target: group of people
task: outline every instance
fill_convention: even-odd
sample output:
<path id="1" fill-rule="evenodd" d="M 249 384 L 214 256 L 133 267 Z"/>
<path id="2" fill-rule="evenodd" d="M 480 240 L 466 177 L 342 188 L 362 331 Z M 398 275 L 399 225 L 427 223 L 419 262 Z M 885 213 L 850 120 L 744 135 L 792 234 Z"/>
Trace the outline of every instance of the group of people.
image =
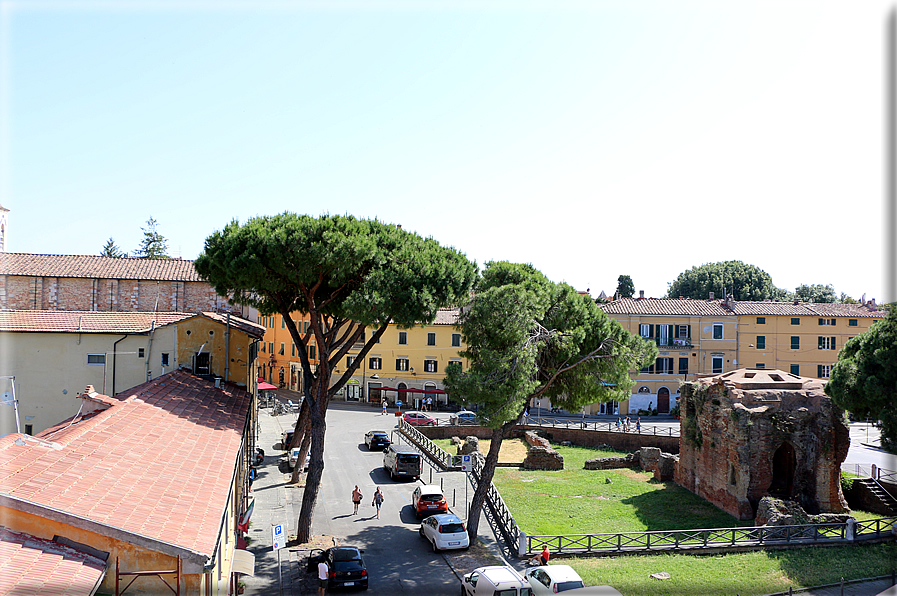
<path id="1" fill-rule="evenodd" d="M 372 506 L 376 508 L 376 515 L 375 517 L 379 519 L 379 514 L 384 498 L 379 485 L 374 494 L 372 501 Z M 358 514 L 358 508 L 363 498 L 363 493 L 356 484 L 351 496 L 354 507 L 353 515 Z"/>
<path id="2" fill-rule="evenodd" d="M 625 420 L 620 417 L 619 416 L 616 422 L 616 429 L 624 432 L 628 432 L 631 430 L 632 424 L 631 418 L 628 415 Z M 640 420 L 640 416 L 636 418 L 635 427 L 636 432 L 640 432 L 641 426 Z"/>
<path id="3" fill-rule="evenodd" d="M 432 397 L 428 397 L 421 400 L 421 407 L 420 405 L 422 411 L 432 411 Z M 386 398 L 383 398 L 381 403 L 382 407 L 381 415 L 387 415 L 388 402 Z M 396 401 L 397 408 L 401 411 L 403 403 L 400 397 Z"/>

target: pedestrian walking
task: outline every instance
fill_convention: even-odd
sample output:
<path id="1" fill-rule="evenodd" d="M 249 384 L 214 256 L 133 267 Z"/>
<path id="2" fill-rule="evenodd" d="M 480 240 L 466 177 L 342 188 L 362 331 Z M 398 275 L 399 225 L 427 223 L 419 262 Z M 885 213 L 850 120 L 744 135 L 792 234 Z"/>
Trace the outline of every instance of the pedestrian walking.
<path id="1" fill-rule="evenodd" d="M 379 520 L 379 515 L 380 511 L 384 498 L 379 486 L 378 486 L 375 493 L 373 497 L 372 506 L 376 506 L 376 516 Z"/>
<path id="2" fill-rule="evenodd" d="M 327 563 L 322 558 L 318 564 L 318 596 L 325 596 L 326 590 L 328 586 L 329 569 Z"/>
<path id="3" fill-rule="evenodd" d="M 354 509 L 353 514 L 357 514 L 359 505 L 363 497 L 363 495 L 358 486 L 359 485 L 355 485 L 355 487 L 352 493 L 352 500 L 354 505 Z"/>
<path id="4" fill-rule="evenodd" d="M 617 431 L 621 430 L 622 422 L 622 420 L 619 416 L 616 422 L 616 427 Z"/>
<path id="5" fill-rule="evenodd" d="M 427 411 L 431 411 L 432 407 L 432 397 L 427 397 L 426 401 L 426 405 Z"/>
<path id="6" fill-rule="evenodd" d="M 631 419 L 628 415 L 625 420 L 624 426 L 624 430 L 627 432 L 630 430 L 631 426 Z"/>
<path id="7" fill-rule="evenodd" d="M 637 417 L 636 424 L 636 431 L 639 432 L 640 432 L 641 425 L 640 421 L 640 417 Z"/>
<path id="8" fill-rule="evenodd" d="M 387 413 L 387 409 L 388 403 L 385 397 L 382 401 L 382 411 L 381 415 L 386 415 Z"/>

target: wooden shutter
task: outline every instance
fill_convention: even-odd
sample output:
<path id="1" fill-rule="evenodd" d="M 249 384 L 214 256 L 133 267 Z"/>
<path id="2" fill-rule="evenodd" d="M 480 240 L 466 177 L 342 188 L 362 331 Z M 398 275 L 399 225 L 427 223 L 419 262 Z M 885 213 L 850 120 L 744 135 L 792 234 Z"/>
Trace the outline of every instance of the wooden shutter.
<path id="1" fill-rule="evenodd" d="M 818 349 L 823 349 L 823 345 L 824 339 L 821 335 L 819 338 L 818 336 Z"/>

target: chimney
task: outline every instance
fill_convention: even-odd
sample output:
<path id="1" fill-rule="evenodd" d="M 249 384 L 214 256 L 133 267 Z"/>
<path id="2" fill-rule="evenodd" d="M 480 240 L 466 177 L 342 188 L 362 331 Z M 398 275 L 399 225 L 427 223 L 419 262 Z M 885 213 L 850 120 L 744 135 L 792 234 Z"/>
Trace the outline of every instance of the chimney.
<path id="1" fill-rule="evenodd" d="M 715 296 L 714 292 L 709 292 L 709 300 L 713 300 Z"/>
<path id="2" fill-rule="evenodd" d="M 645 298 L 644 294 L 644 290 L 640 290 L 639 293 L 639 298 L 640 300 Z"/>

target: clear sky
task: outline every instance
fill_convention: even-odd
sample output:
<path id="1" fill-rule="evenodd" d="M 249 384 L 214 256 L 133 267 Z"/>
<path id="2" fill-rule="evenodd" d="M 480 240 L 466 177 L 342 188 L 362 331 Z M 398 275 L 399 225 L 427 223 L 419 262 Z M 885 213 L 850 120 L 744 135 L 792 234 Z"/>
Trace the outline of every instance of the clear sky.
<path id="1" fill-rule="evenodd" d="M 9 252 L 98 254 L 110 236 L 126 252 L 138 247 L 147 218 L 155 218 L 173 256 L 195 259 L 208 235 L 233 220 L 283 212 L 351 214 L 390 222 L 457 248 L 482 265 L 491 260 L 530 262 L 554 280 L 612 295 L 619 274 L 628 274 L 648 296 L 661 296 L 680 272 L 703 263 L 738 259 L 767 270 L 776 286 L 792 290 L 799 284 L 834 284 L 835 291 L 885 301 L 885 277 L 885 143 L 885 27 L 894 0 L 654 1 L 298 2 L 0 1 L 0 204 L 10 209 Z"/>

